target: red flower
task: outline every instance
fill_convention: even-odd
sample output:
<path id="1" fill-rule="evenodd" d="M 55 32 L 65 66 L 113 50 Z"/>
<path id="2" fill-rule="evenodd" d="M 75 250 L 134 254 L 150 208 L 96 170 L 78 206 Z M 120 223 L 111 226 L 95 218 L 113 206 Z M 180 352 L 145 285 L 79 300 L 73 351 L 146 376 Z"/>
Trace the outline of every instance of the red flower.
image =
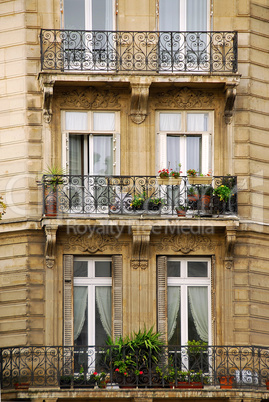
<path id="1" fill-rule="evenodd" d="M 141 371 L 138 373 L 142 375 L 143 373 L 143 371 Z"/>
<path id="2" fill-rule="evenodd" d="M 94 371 L 93 375 L 97 375 L 99 373 L 95 372 Z"/>
<path id="3" fill-rule="evenodd" d="M 124 375 L 127 376 L 127 373 L 125 371 Z"/>
<path id="4" fill-rule="evenodd" d="M 115 371 L 118 372 L 119 370 L 119 368 L 116 368 Z"/>

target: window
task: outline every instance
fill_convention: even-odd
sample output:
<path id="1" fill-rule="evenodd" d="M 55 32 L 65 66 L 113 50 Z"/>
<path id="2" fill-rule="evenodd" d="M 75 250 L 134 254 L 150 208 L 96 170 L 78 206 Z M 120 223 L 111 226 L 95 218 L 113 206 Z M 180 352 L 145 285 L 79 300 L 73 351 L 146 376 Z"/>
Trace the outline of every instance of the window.
<path id="1" fill-rule="evenodd" d="M 159 31 L 207 31 L 209 27 L 209 0 L 159 0 Z"/>
<path id="2" fill-rule="evenodd" d="M 119 126 L 118 120 L 119 116 L 117 112 L 79 112 L 65 111 L 63 115 L 63 161 L 64 167 L 70 175 L 105 175 L 120 174 L 120 136 L 117 130 Z"/>
<path id="3" fill-rule="evenodd" d="M 97 345 L 101 345 L 105 344 L 107 337 L 112 335 L 112 326 L 111 317 L 112 313 L 111 298 L 112 276 L 112 264 L 111 259 L 107 258 L 86 259 L 81 257 L 74 258 L 74 346 Z"/>
<path id="4" fill-rule="evenodd" d="M 212 116 L 212 112 L 159 112 L 157 115 L 157 124 L 159 132 L 157 136 L 158 142 L 157 147 L 158 151 L 157 164 L 157 171 L 164 168 L 170 168 L 174 170 L 178 170 L 178 164 L 181 163 L 181 170 L 185 176 L 188 169 L 194 169 L 206 175 L 210 169 L 212 171 L 211 150 Z"/>
<path id="5" fill-rule="evenodd" d="M 202 259 L 197 260 L 195 259 L 188 260 L 175 258 L 167 258 L 167 336 L 169 345 L 186 345 L 189 340 L 200 340 L 208 343 L 211 341 L 210 336 L 210 260 Z"/>
<path id="6" fill-rule="evenodd" d="M 113 30 L 114 23 L 113 18 L 114 13 L 113 8 L 114 4 L 113 0 L 64 0 L 64 29 L 81 30 Z"/>

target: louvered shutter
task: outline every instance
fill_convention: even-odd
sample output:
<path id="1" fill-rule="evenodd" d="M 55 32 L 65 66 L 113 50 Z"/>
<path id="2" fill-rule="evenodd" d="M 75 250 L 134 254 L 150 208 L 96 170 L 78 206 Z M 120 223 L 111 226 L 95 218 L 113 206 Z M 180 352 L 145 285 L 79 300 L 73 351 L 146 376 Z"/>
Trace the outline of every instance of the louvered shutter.
<path id="1" fill-rule="evenodd" d="M 63 133 L 62 136 L 62 167 L 67 175 L 68 173 L 69 175 L 69 134 L 67 133 Z"/>
<path id="2" fill-rule="evenodd" d="M 122 335 L 122 267 L 122 255 L 115 255 L 112 257 L 113 275 L 113 282 L 112 286 L 113 292 L 113 304 L 112 302 L 113 308 L 113 333 L 112 335 L 114 339 Z"/>
<path id="3" fill-rule="evenodd" d="M 162 340 L 166 343 L 167 333 L 167 256 L 159 256 L 157 259 L 157 326 L 158 330 L 162 335 Z"/>
<path id="4" fill-rule="evenodd" d="M 73 255 L 64 255 L 64 332 L 63 336 L 64 340 L 64 346 L 73 346 Z"/>

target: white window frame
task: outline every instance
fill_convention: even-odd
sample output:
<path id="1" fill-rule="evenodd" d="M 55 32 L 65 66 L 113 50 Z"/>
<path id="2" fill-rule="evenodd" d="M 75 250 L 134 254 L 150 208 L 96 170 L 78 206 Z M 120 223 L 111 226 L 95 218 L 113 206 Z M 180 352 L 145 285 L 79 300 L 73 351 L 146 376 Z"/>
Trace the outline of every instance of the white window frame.
<path id="1" fill-rule="evenodd" d="M 119 130 L 120 126 L 120 112 L 107 110 L 105 111 L 93 110 L 89 111 L 81 110 L 67 110 L 62 112 L 61 118 L 62 132 L 62 166 L 65 170 L 67 175 L 69 172 L 69 135 L 82 135 L 89 136 L 89 152 L 93 151 L 93 139 L 94 135 L 108 135 L 113 137 L 113 175 L 120 175 L 120 134 Z M 87 113 L 87 130 L 67 130 L 65 126 L 65 116 L 66 112 L 83 113 Z M 94 113 L 115 113 L 115 125 L 114 130 L 109 131 L 95 130 L 93 128 L 93 119 Z M 92 174 L 92 166 L 84 166 L 84 170 L 90 175 Z"/>
<path id="2" fill-rule="evenodd" d="M 74 275 L 73 281 L 74 287 L 79 286 L 88 287 L 88 345 L 95 345 L 95 288 L 99 286 L 110 286 L 112 292 L 112 277 L 95 277 L 94 272 L 95 274 L 95 261 L 108 261 L 112 263 L 112 258 L 106 257 L 87 258 L 85 257 L 74 257 L 74 262 L 79 261 L 88 261 L 88 277 L 75 277 Z M 111 315 L 112 317 L 112 310 Z"/>
<path id="3" fill-rule="evenodd" d="M 214 112 L 207 110 L 161 110 L 156 113 L 156 125 L 157 129 L 156 142 L 157 155 L 156 162 L 156 174 L 160 169 L 168 168 L 167 151 L 167 136 L 170 135 L 181 136 L 183 146 L 180 147 L 180 159 L 182 175 L 186 175 L 186 159 L 187 155 L 186 144 L 186 136 L 193 135 L 202 136 L 201 169 L 203 174 L 208 174 L 209 170 L 213 175 L 213 160 L 214 138 L 213 132 L 214 116 Z M 179 130 L 167 131 L 160 131 L 160 113 L 179 114 L 181 115 L 181 126 Z M 208 124 L 207 131 L 187 131 L 187 114 L 208 114 Z M 178 166 L 170 166 L 170 168 L 178 170 Z"/>
<path id="4" fill-rule="evenodd" d="M 212 345 L 212 328 L 211 324 L 212 320 L 211 303 L 211 260 L 208 258 L 189 258 L 171 257 L 167 257 L 167 263 L 170 261 L 180 261 L 180 265 L 181 277 L 167 277 L 167 287 L 174 286 L 181 288 L 181 301 L 180 305 L 181 319 L 181 341 L 182 346 L 187 345 L 188 341 L 188 287 L 193 287 L 191 286 L 199 287 L 199 286 L 208 288 L 208 345 Z M 188 261 L 207 262 L 208 270 L 208 277 L 187 277 L 187 265 Z"/>

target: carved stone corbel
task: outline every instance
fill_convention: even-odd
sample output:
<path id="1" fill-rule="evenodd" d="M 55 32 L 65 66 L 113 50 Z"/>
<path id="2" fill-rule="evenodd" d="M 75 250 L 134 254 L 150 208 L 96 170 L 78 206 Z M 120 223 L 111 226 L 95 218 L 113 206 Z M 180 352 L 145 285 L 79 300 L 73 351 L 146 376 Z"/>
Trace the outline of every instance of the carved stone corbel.
<path id="1" fill-rule="evenodd" d="M 148 267 L 149 251 L 149 244 L 150 240 L 151 226 L 139 227 L 141 226 L 134 226 L 132 227 L 133 237 L 133 245 L 132 254 L 131 267 L 135 269 L 142 268 L 140 269 L 145 269 Z"/>
<path id="2" fill-rule="evenodd" d="M 58 225 L 47 225 L 49 226 L 45 226 L 46 242 L 45 248 L 46 266 L 49 268 L 53 268 L 55 260 L 56 248 L 56 234 L 58 227 Z"/>
<path id="3" fill-rule="evenodd" d="M 233 265 L 233 260 L 234 248 L 236 240 L 236 229 L 234 228 L 227 228 L 226 226 L 226 249 L 225 266 L 227 269 L 231 269 Z"/>
<path id="4" fill-rule="evenodd" d="M 43 88 L 43 111 L 44 121 L 49 124 L 51 122 L 52 112 L 52 104 L 53 92 L 53 88 L 54 82 L 50 82 L 52 83 L 44 83 Z"/>
<path id="5" fill-rule="evenodd" d="M 232 87 L 227 87 L 226 92 L 226 99 L 224 115 L 225 115 L 225 120 L 226 124 L 231 124 L 233 115 L 233 109 L 236 96 L 236 88 Z"/>
<path id="6" fill-rule="evenodd" d="M 132 92 L 131 95 L 131 110 L 130 114 L 131 118 L 132 121 L 137 124 L 141 124 L 145 119 L 147 115 L 149 90 L 150 84 L 146 83 L 131 83 Z"/>

